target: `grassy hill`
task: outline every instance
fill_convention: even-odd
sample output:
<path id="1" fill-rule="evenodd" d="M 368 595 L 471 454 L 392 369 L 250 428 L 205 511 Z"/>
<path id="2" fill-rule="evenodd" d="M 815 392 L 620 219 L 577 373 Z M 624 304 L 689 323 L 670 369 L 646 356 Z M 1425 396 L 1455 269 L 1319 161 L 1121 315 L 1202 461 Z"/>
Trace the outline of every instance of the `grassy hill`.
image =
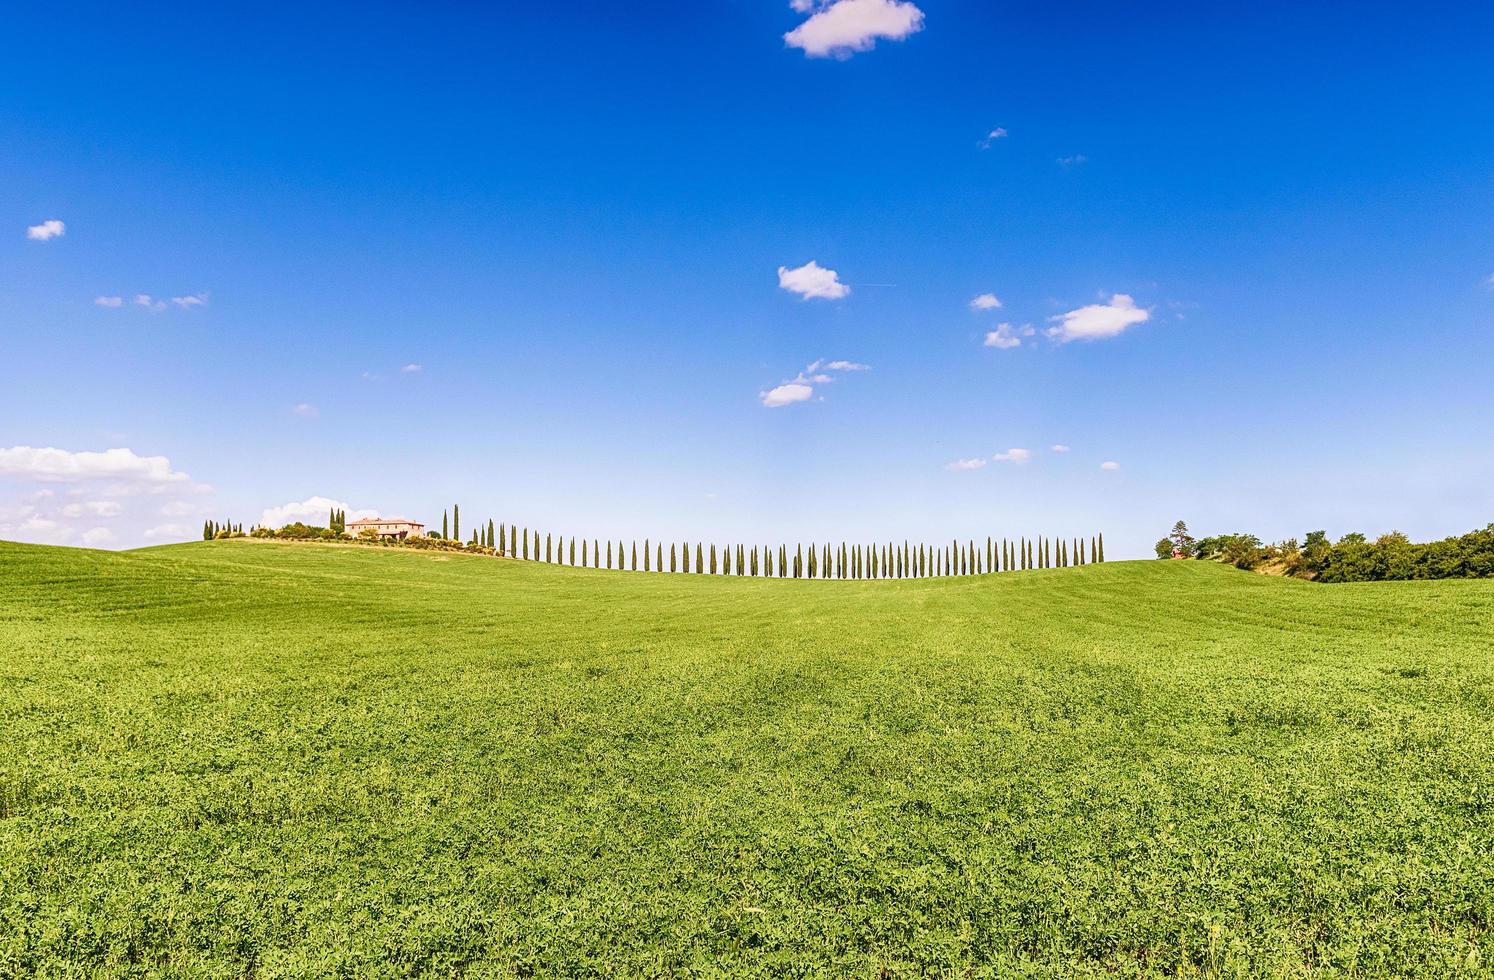
<path id="1" fill-rule="evenodd" d="M 703 974 L 913 975 L 1488 974 L 1494 945 L 1494 581 L 1325 586 L 1256 576 L 1205 563 L 1119 563 L 971 578 L 851 583 L 632 574 L 353 547 L 222 541 L 119 554 L 0 544 L 0 974 L 356 975 Z"/>

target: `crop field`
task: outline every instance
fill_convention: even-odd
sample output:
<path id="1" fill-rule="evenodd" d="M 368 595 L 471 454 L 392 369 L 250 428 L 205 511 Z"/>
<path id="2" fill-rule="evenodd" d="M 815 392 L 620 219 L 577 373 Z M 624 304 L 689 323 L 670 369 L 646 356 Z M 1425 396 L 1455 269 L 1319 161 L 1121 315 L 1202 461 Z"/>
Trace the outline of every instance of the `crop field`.
<path id="1" fill-rule="evenodd" d="M 843 976 L 1465 976 L 1494 974 L 1494 581 L 1449 581 L 1330 586 L 1256 576 L 1201 562 L 1132 562 L 947 580 L 832 582 L 604 572 L 447 554 L 224 540 L 119 554 L 0 543 L 0 976 L 810 975 Z"/>

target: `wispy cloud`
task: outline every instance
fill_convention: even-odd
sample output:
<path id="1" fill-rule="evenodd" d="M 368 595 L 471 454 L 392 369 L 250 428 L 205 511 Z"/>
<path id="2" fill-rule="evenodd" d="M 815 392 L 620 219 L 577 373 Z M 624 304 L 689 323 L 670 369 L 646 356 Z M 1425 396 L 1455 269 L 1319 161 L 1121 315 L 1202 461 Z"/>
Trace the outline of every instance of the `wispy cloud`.
<path id="1" fill-rule="evenodd" d="M 1082 154 L 1077 154 L 1058 158 L 1056 162 L 1062 169 L 1069 169 L 1080 166 L 1088 162 L 1087 157 Z"/>
<path id="2" fill-rule="evenodd" d="M 924 14 L 916 5 L 906 0 L 791 0 L 790 6 L 799 13 L 812 13 L 808 20 L 783 36 L 787 46 L 803 50 L 808 57 L 849 58 L 853 53 L 871 50 L 878 39 L 901 40 L 923 29 Z"/>
<path id="3" fill-rule="evenodd" d="M 94 299 L 94 305 L 105 308 L 120 308 L 123 304 L 123 298 L 119 296 L 99 296 Z"/>
<path id="4" fill-rule="evenodd" d="M 400 369 L 401 373 L 407 374 L 420 373 L 423 369 L 421 364 L 412 362 L 405 365 Z"/>
<path id="5" fill-rule="evenodd" d="M 1023 448 L 1011 448 L 1004 452 L 993 455 L 992 460 L 999 462 L 1010 462 L 1018 465 L 1027 463 L 1031 459 L 1032 455 L 1030 450 Z"/>
<path id="6" fill-rule="evenodd" d="M 157 300 L 148 294 L 141 293 L 136 295 L 133 300 L 133 303 L 152 312 L 163 312 L 167 307 L 166 301 L 161 300 Z"/>
<path id="7" fill-rule="evenodd" d="M 180 308 L 186 310 L 206 305 L 208 301 L 208 295 L 204 292 L 191 295 L 174 297 L 170 301 Z"/>
<path id="8" fill-rule="evenodd" d="M 190 479 L 187 474 L 173 470 L 168 458 L 163 456 L 141 456 L 126 448 L 115 448 L 100 452 L 88 451 L 73 452 L 57 448 L 37 448 L 26 446 L 17 446 L 0 450 L 0 476 L 55 482 L 71 482 L 100 479 L 144 483 L 187 483 Z"/>
<path id="9" fill-rule="evenodd" d="M 76 502 L 65 505 L 61 512 L 63 516 L 70 518 L 77 518 L 85 516 L 91 516 L 101 518 L 111 518 L 118 517 L 123 511 L 123 507 L 118 501 L 110 500 L 103 501 L 90 501 Z"/>
<path id="10" fill-rule="evenodd" d="M 1015 326 L 1005 322 L 1000 324 L 994 329 L 986 333 L 983 346 L 1001 349 L 1011 349 L 1021 346 L 1023 337 L 1030 337 L 1035 335 L 1035 329 L 1030 325 Z"/>
<path id="11" fill-rule="evenodd" d="M 1051 446 L 1051 452 L 1061 454 L 1069 453 L 1071 450 L 1068 445 L 1060 444 L 1055 444 Z"/>
<path id="12" fill-rule="evenodd" d="M 319 409 L 314 405 L 307 403 L 299 403 L 292 408 L 292 413 L 300 417 L 307 418 L 315 418 L 319 417 Z"/>
<path id="13" fill-rule="evenodd" d="M 971 458 L 961 459 L 945 464 L 945 468 L 952 471 L 969 471 L 979 469 L 987 465 L 986 459 L 978 458 Z"/>
<path id="14" fill-rule="evenodd" d="M 1120 469 L 1120 463 L 1113 461 L 1105 461 L 1100 464 L 1100 469 L 1104 471 L 1115 471 Z"/>
<path id="15" fill-rule="evenodd" d="M 820 358 L 809 364 L 797 376 L 759 394 L 759 399 L 765 407 L 776 408 L 808 400 L 813 396 L 815 386 L 833 383 L 836 379 L 832 372 L 857 372 L 871 370 L 869 365 L 847 360 L 827 360 Z"/>
<path id="16" fill-rule="evenodd" d="M 194 529 L 185 524 L 173 523 L 168 523 L 151 527 L 143 532 L 143 537 L 149 540 L 165 540 L 186 539 L 197 533 L 200 533 L 200 529 Z"/>
<path id="17" fill-rule="evenodd" d="M 987 293 L 979 294 L 970 301 L 969 305 L 972 310 L 981 311 L 987 311 L 1001 308 L 1003 304 L 997 296 L 993 293 Z"/>
<path id="18" fill-rule="evenodd" d="M 1056 325 L 1046 330 L 1047 335 L 1065 343 L 1076 340 L 1095 340 L 1117 336 L 1130 327 L 1148 321 L 1151 315 L 1149 309 L 1137 307 L 1132 297 L 1126 294 L 1114 294 L 1108 303 L 1089 305 L 1049 318 Z"/>
<path id="19" fill-rule="evenodd" d="M 792 269 L 781 265 L 778 270 L 779 285 L 781 289 L 797 294 L 806 300 L 816 298 L 834 300 L 843 298 L 851 292 L 850 287 L 840 281 L 836 271 L 819 266 L 816 261 L 812 260 L 802 266 Z"/>
<path id="20" fill-rule="evenodd" d="M 48 219 L 36 225 L 28 226 L 26 230 L 26 237 L 30 240 L 43 242 L 64 236 L 66 232 L 66 226 L 63 221 L 56 219 Z"/>
<path id="21" fill-rule="evenodd" d="M 990 131 L 978 144 L 981 149 L 989 149 L 993 142 L 998 140 L 1007 138 L 1009 134 L 1007 129 L 1003 127 L 996 127 Z"/>

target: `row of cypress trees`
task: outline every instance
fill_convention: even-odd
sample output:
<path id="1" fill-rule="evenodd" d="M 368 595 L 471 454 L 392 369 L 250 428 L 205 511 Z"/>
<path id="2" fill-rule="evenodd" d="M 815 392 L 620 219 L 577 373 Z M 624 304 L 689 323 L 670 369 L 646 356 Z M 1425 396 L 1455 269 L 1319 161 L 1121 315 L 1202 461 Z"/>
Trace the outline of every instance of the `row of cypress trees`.
<path id="1" fill-rule="evenodd" d="M 241 537 L 244 533 L 241 523 L 236 525 L 231 522 L 222 524 L 215 521 L 205 521 L 203 529 L 203 540 L 212 540 L 221 533 L 225 533 Z"/>
<path id="2" fill-rule="evenodd" d="M 1104 561 L 1103 533 L 1086 538 L 986 539 L 983 549 L 973 540 L 939 545 L 903 543 L 794 545 L 792 555 L 787 545 L 763 546 L 667 543 L 654 541 L 630 542 L 559 536 L 488 520 L 486 528 L 473 531 L 469 544 L 490 548 L 507 557 L 554 564 L 621 570 L 803 578 L 872 579 L 973 575 L 1040 568 L 1067 567 Z M 453 507 L 452 535 L 459 531 Z M 443 536 L 448 532 L 443 513 Z"/>

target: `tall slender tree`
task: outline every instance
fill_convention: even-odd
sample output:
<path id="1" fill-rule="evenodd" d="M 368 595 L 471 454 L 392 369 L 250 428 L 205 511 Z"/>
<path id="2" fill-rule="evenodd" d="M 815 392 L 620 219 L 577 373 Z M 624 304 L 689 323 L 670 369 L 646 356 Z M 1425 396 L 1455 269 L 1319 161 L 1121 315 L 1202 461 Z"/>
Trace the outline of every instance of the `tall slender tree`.
<path id="1" fill-rule="evenodd" d="M 449 538 L 448 517 L 447 511 L 443 510 L 443 515 L 441 537 L 443 540 Z"/>
<path id="2" fill-rule="evenodd" d="M 630 570 L 634 572 L 638 571 L 638 551 L 636 539 L 631 543 L 630 554 Z"/>
<path id="3" fill-rule="evenodd" d="M 1098 541 L 1096 553 L 1097 555 L 1096 561 L 1102 563 L 1105 561 L 1103 532 L 1098 535 Z"/>

